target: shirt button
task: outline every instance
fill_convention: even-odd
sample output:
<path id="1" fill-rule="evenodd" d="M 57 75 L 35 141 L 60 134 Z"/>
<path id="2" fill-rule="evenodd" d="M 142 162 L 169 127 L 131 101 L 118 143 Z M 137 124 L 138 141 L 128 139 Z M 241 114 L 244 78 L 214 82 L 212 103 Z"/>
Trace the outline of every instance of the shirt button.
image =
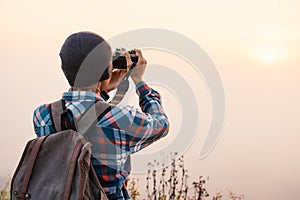
<path id="1" fill-rule="evenodd" d="M 41 123 L 41 126 L 45 126 L 45 122 L 43 120 Z"/>

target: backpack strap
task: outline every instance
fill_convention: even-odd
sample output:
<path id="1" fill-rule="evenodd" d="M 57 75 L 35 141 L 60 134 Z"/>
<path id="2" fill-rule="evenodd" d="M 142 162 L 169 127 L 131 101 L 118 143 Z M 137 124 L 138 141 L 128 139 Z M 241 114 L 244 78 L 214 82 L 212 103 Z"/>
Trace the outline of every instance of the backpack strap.
<path id="1" fill-rule="evenodd" d="M 61 125 L 61 120 L 62 122 L 61 115 L 65 109 L 65 102 L 64 100 L 60 100 L 55 102 L 54 102 L 49 105 L 49 107 L 51 119 L 54 125 L 55 132 L 58 132 L 62 130 Z"/>
<path id="2" fill-rule="evenodd" d="M 72 129 L 81 133 L 81 134 L 85 134 L 89 129 L 90 128 L 97 124 L 98 121 L 107 113 L 111 110 L 112 106 L 112 105 L 106 102 L 101 101 L 97 101 L 93 104 L 82 114 L 78 120 L 75 120 L 71 111 L 67 109 L 66 111 L 65 108 L 65 101 L 61 100 L 50 104 L 50 115 L 56 131 L 57 132 L 68 129 Z M 67 119 L 68 114 L 73 117 L 71 118 L 73 119 Z M 70 124 L 68 125 L 65 124 L 68 120 Z"/>
<path id="3" fill-rule="evenodd" d="M 77 131 L 82 134 L 83 134 L 87 133 L 89 129 L 94 127 L 100 120 L 100 119 L 112 109 L 112 105 L 106 102 L 100 101 L 98 101 L 94 104 L 84 113 L 82 115 L 76 122 L 75 124 L 76 124 Z"/>
<path id="4" fill-rule="evenodd" d="M 48 136 L 44 136 L 36 139 L 31 152 L 28 159 L 28 163 L 24 176 L 22 184 L 21 191 L 20 192 L 16 191 L 13 193 L 15 194 L 17 199 L 30 199 L 30 194 L 26 192 L 28 192 L 29 183 L 37 157 L 38 154 L 41 146 L 47 137 Z"/>

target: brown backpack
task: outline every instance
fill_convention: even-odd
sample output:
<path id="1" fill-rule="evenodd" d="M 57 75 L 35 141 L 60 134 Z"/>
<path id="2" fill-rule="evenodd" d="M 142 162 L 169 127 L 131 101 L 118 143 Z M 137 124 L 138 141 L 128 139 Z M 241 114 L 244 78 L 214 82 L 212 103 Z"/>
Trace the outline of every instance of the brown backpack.
<path id="1" fill-rule="evenodd" d="M 63 111 L 64 102 L 59 101 L 51 104 L 50 108 L 53 122 L 56 130 L 56 133 L 34 139 L 28 142 L 13 177 L 11 187 L 11 200 L 23 200 L 27 199 L 36 200 L 84 200 L 90 199 L 95 200 L 107 200 L 106 194 L 100 184 L 90 160 L 91 156 L 91 143 L 86 140 L 83 136 L 84 133 L 88 132 L 102 116 L 110 110 L 110 105 L 104 102 L 98 101 L 85 112 L 76 123 L 75 130 L 71 127 L 65 117 L 69 110 Z"/>

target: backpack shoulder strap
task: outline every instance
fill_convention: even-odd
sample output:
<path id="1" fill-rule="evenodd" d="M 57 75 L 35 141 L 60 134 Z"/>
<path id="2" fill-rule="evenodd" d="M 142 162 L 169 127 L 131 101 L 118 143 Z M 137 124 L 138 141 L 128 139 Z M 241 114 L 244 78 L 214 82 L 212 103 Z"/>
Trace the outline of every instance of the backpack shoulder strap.
<path id="1" fill-rule="evenodd" d="M 30 179 L 33 172 L 34 167 L 37 157 L 38 154 L 40 150 L 41 146 L 45 140 L 48 136 L 43 136 L 31 141 L 30 143 L 34 141 L 35 141 L 30 154 L 29 155 L 27 166 L 24 176 L 20 192 L 15 192 L 17 199 L 30 199 L 30 194 L 26 192 L 28 192 L 28 191 Z"/>
<path id="2" fill-rule="evenodd" d="M 84 133 L 88 132 L 89 128 L 95 126 L 102 117 L 106 114 L 112 109 L 112 105 L 106 102 L 102 101 L 98 101 L 95 103 L 84 113 L 82 115 L 77 121 L 76 126 L 77 124 L 77 130 L 82 134 L 86 134 Z"/>
<path id="3" fill-rule="evenodd" d="M 112 106 L 112 105 L 106 102 L 101 101 L 97 101 L 85 111 L 75 123 L 75 129 L 82 134 L 85 134 L 92 125 L 96 125 L 97 122 L 107 113 L 111 110 Z M 62 130 L 62 115 L 65 111 L 65 104 L 63 100 L 59 100 L 50 104 L 50 113 L 53 124 L 54 122 L 55 132 L 63 131 Z"/>
<path id="4" fill-rule="evenodd" d="M 62 130 L 61 127 L 61 115 L 65 109 L 65 104 L 64 100 L 61 100 L 54 102 L 49 105 L 50 111 L 50 113 L 51 119 L 54 125 L 55 131 L 56 132 L 58 132 Z"/>

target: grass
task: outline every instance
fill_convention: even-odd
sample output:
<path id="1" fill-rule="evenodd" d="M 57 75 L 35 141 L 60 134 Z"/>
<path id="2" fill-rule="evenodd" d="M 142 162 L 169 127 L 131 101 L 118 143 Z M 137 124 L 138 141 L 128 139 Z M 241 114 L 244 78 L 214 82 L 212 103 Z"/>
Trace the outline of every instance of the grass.
<path id="1" fill-rule="evenodd" d="M 155 159 L 152 163 L 148 163 L 148 173 L 146 179 L 146 194 L 143 198 L 139 190 L 141 189 L 138 185 L 138 179 L 132 178 L 129 182 L 128 189 L 132 200 L 140 200 L 138 199 L 147 200 L 210 200 L 228 200 L 226 199 L 235 200 L 242 200 L 246 198 L 242 195 L 238 195 L 228 190 L 225 194 L 223 192 L 219 192 L 214 195 L 209 194 L 208 190 L 206 188 L 206 184 L 210 177 L 199 176 L 197 180 L 193 180 L 190 184 L 189 178 L 188 171 L 185 167 L 184 162 L 184 157 L 182 156 L 176 159 L 177 153 L 173 153 L 171 156 L 172 163 L 168 167 L 164 163 L 160 164 Z M 153 167 L 161 164 L 162 170 L 157 172 Z"/>
<path id="2" fill-rule="evenodd" d="M 10 188 L 11 178 L 9 178 L 4 188 L 1 189 L 0 194 L 0 200 L 10 200 Z"/>

